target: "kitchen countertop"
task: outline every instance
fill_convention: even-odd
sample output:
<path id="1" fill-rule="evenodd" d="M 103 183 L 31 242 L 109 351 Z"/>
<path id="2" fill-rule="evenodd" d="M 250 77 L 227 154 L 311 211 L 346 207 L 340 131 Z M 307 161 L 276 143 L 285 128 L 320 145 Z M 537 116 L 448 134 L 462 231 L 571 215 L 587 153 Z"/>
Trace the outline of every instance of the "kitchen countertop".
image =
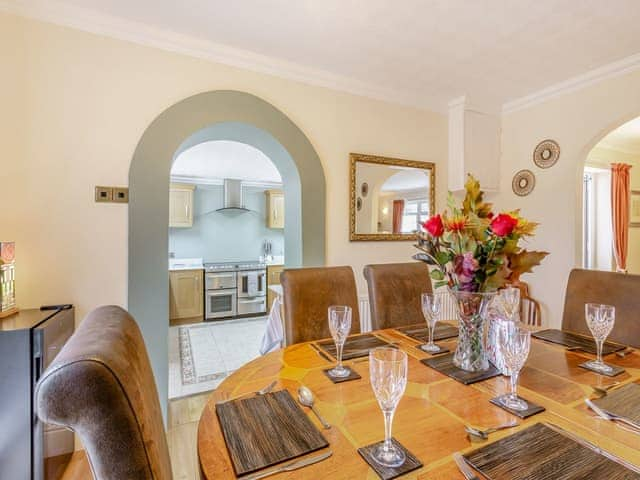
<path id="1" fill-rule="evenodd" d="M 202 258 L 189 258 L 179 259 L 173 258 L 169 260 L 169 271 L 194 270 L 199 270 L 204 269 L 203 260 Z"/>

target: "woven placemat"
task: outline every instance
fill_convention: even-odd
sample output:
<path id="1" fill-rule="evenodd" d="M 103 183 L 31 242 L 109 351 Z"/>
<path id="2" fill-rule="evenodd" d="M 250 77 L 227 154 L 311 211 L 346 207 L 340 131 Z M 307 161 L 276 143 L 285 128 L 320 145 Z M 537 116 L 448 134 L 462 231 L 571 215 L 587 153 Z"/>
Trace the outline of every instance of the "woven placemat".
<path id="1" fill-rule="evenodd" d="M 640 384 L 631 383 L 622 387 L 617 388 L 600 399 L 592 400 L 596 405 L 608 413 L 625 418 L 635 423 L 640 427 Z"/>
<path id="2" fill-rule="evenodd" d="M 390 439 L 394 446 L 403 450 L 406 456 L 406 459 L 404 463 L 398 467 L 393 468 L 382 466 L 373 459 L 372 455 L 376 447 L 385 442 L 377 442 L 373 444 L 359 448 L 357 451 L 382 480 L 388 480 L 393 479 L 422 467 L 424 465 L 416 457 L 394 438 Z"/>
<path id="3" fill-rule="evenodd" d="M 532 337 L 553 343 L 559 344 L 568 347 L 574 347 L 587 353 L 596 354 L 596 347 L 595 340 L 591 337 L 586 336 L 566 331 L 555 329 L 547 329 L 532 333 Z M 606 341 L 603 345 L 603 355 L 607 355 L 627 348 L 626 346 Z"/>

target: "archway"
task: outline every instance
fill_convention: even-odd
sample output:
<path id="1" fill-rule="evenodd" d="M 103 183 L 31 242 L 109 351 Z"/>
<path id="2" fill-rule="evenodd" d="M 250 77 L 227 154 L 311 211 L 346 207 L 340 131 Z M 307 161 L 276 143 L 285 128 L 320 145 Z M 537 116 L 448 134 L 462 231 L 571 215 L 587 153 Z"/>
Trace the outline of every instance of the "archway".
<path id="1" fill-rule="evenodd" d="M 129 172 L 129 206 L 128 309 L 138 322 L 147 346 L 159 393 L 163 413 L 166 417 L 168 349 L 168 277 L 167 273 L 168 241 L 169 187 L 170 170 L 176 153 L 212 136 L 229 133 L 234 125 L 246 133 L 243 140 L 278 157 L 284 166 L 295 166 L 299 179 L 299 195 L 291 195 L 290 201 L 299 198 L 299 205 L 287 205 L 286 221 L 294 221 L 299 214 L 300 251 L 290 257 L 296 259 L 296 264 L 287 262 L 288 266 L 308 266 L 325 264 L 325 180 L 321 162 L 311 143 L 300 129 L 283 113 L 267 102 L 251 94 L 234 91 L 213 91 L 192 96 L 177 103 L 160 114 L 145 131 L 134 153 Z"/>

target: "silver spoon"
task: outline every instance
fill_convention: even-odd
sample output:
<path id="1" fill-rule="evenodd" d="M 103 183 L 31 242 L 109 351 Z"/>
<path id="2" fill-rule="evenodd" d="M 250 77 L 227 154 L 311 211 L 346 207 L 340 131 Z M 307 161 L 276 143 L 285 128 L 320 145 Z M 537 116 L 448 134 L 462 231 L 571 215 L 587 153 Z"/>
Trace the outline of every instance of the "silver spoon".
<path id="1" fill-rule="evenodd" d="M 321 423 L 325 429 L 330 429 L 331 425 L 324 419 L 314 406 L 314 396 L 311 390 L 305 386 L 301 386 L 298 390 L 298 399 L 301 404 L 305 406 L 309 407 L 316 416 Z"/>
<path id="2" fill-rule="evenodd" d="M 500 430 L 514 427 L 520 424 L 516 421 L 512 421 L 507 423 L 493 427 L 488 428 L 483 430 L 477 429 L 468 425 L 465 425 L 465 430 L 471 437 L 475 437 L 483 440 L 487 440 L 490 433 L 493 433 Z"/>

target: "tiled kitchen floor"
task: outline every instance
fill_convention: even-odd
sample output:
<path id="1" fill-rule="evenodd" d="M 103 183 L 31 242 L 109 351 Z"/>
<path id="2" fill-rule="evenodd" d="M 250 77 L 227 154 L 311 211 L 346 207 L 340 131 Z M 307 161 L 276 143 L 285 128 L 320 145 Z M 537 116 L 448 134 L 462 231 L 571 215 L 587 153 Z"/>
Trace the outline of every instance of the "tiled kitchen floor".
<path id="1" fill-rule="evenodd" d="M 260 355 L 259 349 L 265 329 L 266 316 L 254 318 L 208 322 L 180 326 L 170 327 L 169 338 L 169 398 L 172 399 L 212 390 L 228 375 L 241 366 Z M 183 383 L 183 375 L 180 351 L 180 329 L 188 329 L 183 331 L 183 341 L 188 338 L 190 344 L 191 356 L 196 378 L 195 383 Z"/>

